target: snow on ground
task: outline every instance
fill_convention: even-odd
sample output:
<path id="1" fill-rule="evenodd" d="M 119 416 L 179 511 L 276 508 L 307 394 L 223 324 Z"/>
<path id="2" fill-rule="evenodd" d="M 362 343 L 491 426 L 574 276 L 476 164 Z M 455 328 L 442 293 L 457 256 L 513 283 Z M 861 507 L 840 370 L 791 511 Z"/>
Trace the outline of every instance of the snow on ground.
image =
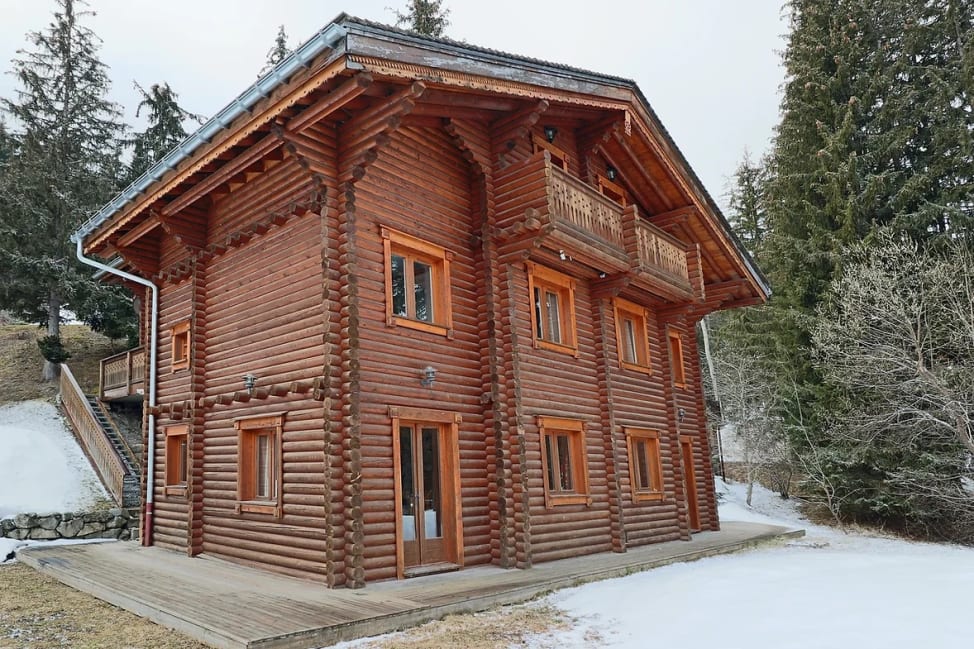
<path id="1" fill-rule="evenodd" d="M 18 513 L 45 513 L 83 511 L 108 497 L 71 432 L 66 426 L 53 405 L 44 401 L 27 401 L 0 407 L 0 518 L 10 517 Z"/>
<path id="2" fill-rule="evenodd" d="M 567 649 L 593 646 L 589 638 L 598 633 L 603 647 L 690 649 L 708 647 L 724 649 L 816 649 L 839 647 L 905 649 L 969 646 L 969 599 L 974 577 L 974 549 L 869 536 L 813 525 L 801 519 L 789 502 L 756 485 L 752 510 L 744 504 L 744 485 L 717 485 L 724 496 L 720 508 L 721 519 L 770 522 L 806 528 L 806 537 L 778 546 L 680 564 L 561 591 L 541 601 L 564 610 L 577 620 L 571 631 L 544 636 L 538 641 Z"/>

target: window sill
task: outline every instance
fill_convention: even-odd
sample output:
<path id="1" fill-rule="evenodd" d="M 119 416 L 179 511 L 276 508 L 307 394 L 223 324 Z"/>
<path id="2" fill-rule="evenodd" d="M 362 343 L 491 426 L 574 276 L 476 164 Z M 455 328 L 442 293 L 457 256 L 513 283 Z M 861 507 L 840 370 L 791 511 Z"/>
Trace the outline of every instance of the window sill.
<path id="1" fill-rule="evenodd" d="M 681 390 L 686 390 L 688 385 L 684 382 L 674 382 L 674 387 Z"/>
<path id="2" fill-rule="evenodd" d="M 633 493 L 633 500 L 637 502 L 644 501 L 662 501 L 664 498 L 664 494 L 661 492 L 645 492 L 637 492 Z"/>
<path id="3" fill-rule="evenodd" d="M 653 372 L 651 367 L 643 365 L 622 361 L 620 366 L 624 369 L 630 370 L 636 372 L 642 373 L 648 375 L 652 375 Z"/>
<path id="4" fill-rule="evenodd" d="M 166 496 L 181 497 L 185 498 L 187 495 L 187 485 L 166 485 L 164 488 L 164 493 Z"/>
<path id="5" fill-rule="evenodd" d="M 280 517 L 279 506 L 274 503 L 249 501 L 242 501 L 237 503 L 237 509 L 238 513 L 252 513 L 272 515 Z"/>
<path id="6" fill-rule="evenodd" d="M 552 342 L 535 338 L 534 341 L 534 345 L 536 348 L 545 349 L 565 354 L 571 355 L 577 358 L 579 354 L 577 347 Z"/>
<path id="7" fill-rule="evenodd" d="M 189 368 L 189 360 L 184 360 L 186 361 L 181 361 L 177 363 L 173 363 L 171 367 L 171 372 L 175 372 L 181 370 Z"/>
<path id="8" fill-rule="evenodd" d="M 444 336 L 452 339 L 453 335 L 452 329 L 447 326 L 415 320 L 400 316 L 393 316 L 391 323 L 392 326 L 401 326 L 417 330 Z"/>
<path id="9" fill-rule="evenodd" d="M 552 508 L 565 505 L 592 505 L 592 498 L 586 494 L 546 494 L 546 508 Z"/>

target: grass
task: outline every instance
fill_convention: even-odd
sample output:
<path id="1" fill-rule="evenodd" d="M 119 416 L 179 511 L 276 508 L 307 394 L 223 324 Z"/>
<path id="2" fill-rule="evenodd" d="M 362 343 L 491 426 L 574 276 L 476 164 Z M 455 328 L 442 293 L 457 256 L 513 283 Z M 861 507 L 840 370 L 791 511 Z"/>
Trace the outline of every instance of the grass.
<path id="1" fill-rule="evenodd" d="M 58 390 L 57 382 L 44 382 L 41 378 L 44 361 L 40 354 L 36 341 L 39 336 L 44 335 L 44 330 L 34 325 L 9 324 L 0 326 L 0 405 L 25 400 L 53 398 Z M 125 349 L 125 341 L 112 341 L 82 325 L 63 325 L 61 329 L 64 345 L 72 355 L 67 364 L 85 392 L 92 394 L 98 389 L 99 360 Z"/>
<path id="2" fill-rule="evenodd" d="M 0 567 L 0 647 L 12 649 L 26 648 L 37 649 L 75 648 L 80 649 L 92 649 L 101 647 L 175 649 L 207 649 L 205 645 L 69 587 L 22 564 L 14 563 Z"/>

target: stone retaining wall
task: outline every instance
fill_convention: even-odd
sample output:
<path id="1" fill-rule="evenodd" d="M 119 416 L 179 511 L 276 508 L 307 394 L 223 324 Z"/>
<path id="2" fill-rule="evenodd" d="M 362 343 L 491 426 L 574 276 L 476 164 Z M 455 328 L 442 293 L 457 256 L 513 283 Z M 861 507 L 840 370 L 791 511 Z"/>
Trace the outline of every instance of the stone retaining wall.
<path id="1" fill-rule="evenodd" d="M 20 514 L 10 518 L 0 520 L 0 537 L 22 540 L 93 539 L 109 539 L 128 540 L 138 535 L 138 519 L 132 517 L 128 510 L 119 508 L 86 513 Z"/>

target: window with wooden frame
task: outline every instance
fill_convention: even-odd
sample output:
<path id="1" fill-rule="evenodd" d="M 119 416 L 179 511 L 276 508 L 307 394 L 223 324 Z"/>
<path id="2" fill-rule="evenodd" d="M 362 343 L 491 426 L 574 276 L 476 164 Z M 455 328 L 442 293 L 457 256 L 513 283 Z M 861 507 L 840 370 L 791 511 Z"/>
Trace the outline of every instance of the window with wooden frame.
<path id="1" fill-rule="evenodd" d="M 544 416 L 538 416 L 541 441 L 542 469 L 544 482 L 546 507 L 576 504 L 591 504 L 585 444 L 584 421 Z"/>
<path id="2" fill-rule="evenodd" d="M 185 495 L 188 481 L 188 425 L 179 425 L 177 426 L 169 426 L 165 428 L 165 494 L 170 495 Z"/>
<path id="3" fill-rule="evenodd" d="M 190 321 L 187 320 L 174 325 L 171 330 L 171 350 L 172 354 L 171 367 L 171 371 L 175 371 L 188 368 L 190 361 Z"/>
<path id="4" fill-rule="evenodd" d="M 667 333 L 672 374 L 673 381 L 675 385 L 681 388 L 686 388 L 686 383 L 685 365 L 683 353 L 682 336 L 680 332 L 676 330 L 670 329 Z"/>
<path id="5" fill-rule="evenodd" d="M 280 517 L 282 513 L 282 489 L 281 482 L 282 470 L 281 443 L 284 414 L 239 418 L 233 423 L 238 431 L 238 494 L 237 513 L 246 512 L 270 514 Z"/>
<path id="6" fill-rule="evenodd" d="M 618 355 L 620 360 L 620 365 L 624 368 L 649 374 L 651 373 L 648 339 L 648 315 L 645 308 L 636 304 L 617 297 L 614 301 L 614 307 L 617 336 Z"/>
<path id="7" fill-rule="evenodd" d="M 534 154 L 542 150 L 547 151 L 553 164 L 565 171 L 569 171 L 569 163 L 570 159 L 567 153 L 562 149 L 549 142 L 540 135 L 534 134 L 532 138 Z"/>
<path id="8" fill-rule="evenodd" d="M 444 335 L 452 336 L 452 310 L 450 288 L 450 264 L 453 255 L 445 249 L 417 238 L 382 227 L 381 232 L 384 247 L 385 267 L 386 310 L 387 324 L 391 326 L 398 325 Z"/>
<path id="9" fill-rule="evenodd" d="M 571 354 L 578 356 L 574 297 L 575 280 L 567 276 L 547 268 L 527 262 L 529 293 L 532 302 L 531 321 L 535 346 Z"/>
<path id="10" fill-rule="evenodd" d="M 663 500 L 663 485 L 659 433 L 655 430 L 639 428 L 625 427 L 628 450 L 631 489 L 633 501 L 652 500 Z"/>

